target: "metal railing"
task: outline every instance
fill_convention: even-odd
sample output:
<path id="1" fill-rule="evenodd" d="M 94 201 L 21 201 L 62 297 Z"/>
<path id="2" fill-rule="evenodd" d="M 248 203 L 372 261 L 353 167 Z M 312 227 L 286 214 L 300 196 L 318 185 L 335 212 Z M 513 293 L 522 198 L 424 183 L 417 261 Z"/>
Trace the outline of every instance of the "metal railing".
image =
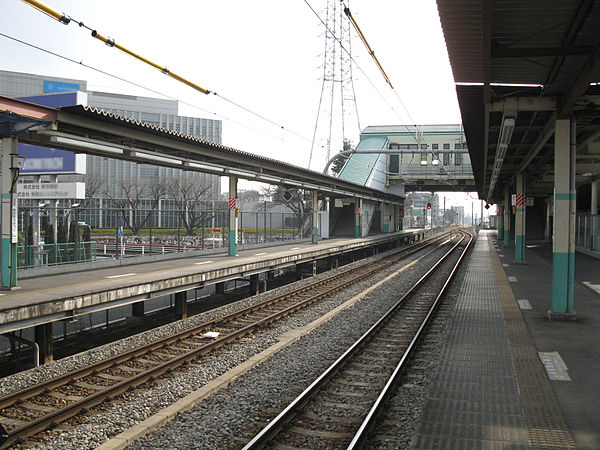
<path id="1" fill-rule="evenodd" d="M 63 264 L 68 264 L 80 262 L 95 261 L 97 256 L 97 244 L 92 240 L 87 242 L 47 244 L 29 245 L 21 245 L 17 246 L 18 268 L 27 268 Z"/>
<path id="2" fill-rule="evenodd" d="M 63 264 L 109 258 L 162 254 L 229 247 L 229 212 L 221 210 L 203 210 L 182 212 L 178 210 L 157 211 L 148 209 L 130 210 L 111 208 L 41 208 L 25 206 L 19 208 L 19 227 L 20 243 L 18 247 L 18 268 L 27 268 Z M 312 230 L 312 213 L 298 214 L 287 212 L 270 212 L 266 209 L 262 211 L 250 212 L 240 212 L 238 219 L 238 246 L 269 243 L 309 238 Z"/>
<path id="3" fill-rule="evenodd" d="M 593 216 L 588 213 L 577 214 L 576 225 L 576 233 L 575 240 L 576 246 L 591 250 L 600 251 L 600 218 L 597 216 Z"/>

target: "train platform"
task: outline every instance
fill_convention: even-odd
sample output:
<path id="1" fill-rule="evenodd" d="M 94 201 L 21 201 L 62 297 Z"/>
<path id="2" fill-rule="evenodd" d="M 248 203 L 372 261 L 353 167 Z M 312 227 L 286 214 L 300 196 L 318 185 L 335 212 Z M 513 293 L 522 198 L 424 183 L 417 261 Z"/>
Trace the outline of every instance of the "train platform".
<path id="1" fill-rule="evenodd" d="M 379 249 L 400 244 L 405 241 L 422 239 L 426 235 L 426 230 L 410 230 L 374 235 L 361 238 L 339 238 L 323 240 L 315 244 L 308 242 L 294 242 L 283 245 L 240 250 L 236 256 L 230 256 L 225 253 L 214 253 L 190 252 L 187 257 L 154 260 L 153 262 L 123 266 L 118 265 L 100 269 L 49 275 L 19 280 L 20 290 L 0 292 L 0 334 L 31 327 L 72 320 L 79 316 L 131 304 L 140 304 L 149 299 L 172 294 L 185 306 L 187 299 L 187 292 L 213 284 L 219 285 L 231 280 L 247 279 L 285 267 L 296 266 L 297 271 L 308 271 L 316 261 L 328 258 L 335 264 L 335 258 L 354 252 L 375 252 Z"/>
<path id="2" fill-rule="evenodd" d="M 600 449 L 600 391 L 596 386 L 600 369 L 600 307 L 600 275 L 598 260 L 582 254 L 577 254 L 575 264 L 575 303 L 576 320 L 558 321 L 548 319 L 547 312 L 551 305 L 552 285 L 552 244 L 538 243 L 527 245 L 526 256 L 527 264 L 514 264 L 514 248 L 505 248 L 497 242 L 495 231 L 482 230 L 470 258 L 440 361 L 432 380 L 421 417 L 411 447 L 416 449 L 433 448 L 496 449 L 563 448 Z"/>

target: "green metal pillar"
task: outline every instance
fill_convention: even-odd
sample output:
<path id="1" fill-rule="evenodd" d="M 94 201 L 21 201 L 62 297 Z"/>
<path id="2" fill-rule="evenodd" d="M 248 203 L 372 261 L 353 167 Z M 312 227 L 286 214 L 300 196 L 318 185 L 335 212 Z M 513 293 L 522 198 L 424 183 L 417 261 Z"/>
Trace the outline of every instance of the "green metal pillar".
<path id="1" fill-rule="evenodd" d="M 385 202 L 382 201 L 380 204 L 380 221 L 381 227 L 380 231 L 385 233 L 389 232 L 389 224 L 387 220 L 386 210 L 386 206 Z"/>
<path id="2" fill-rule="evenodd" d="M 499 204 L 497 210 L 497 223 L 498 229 L 497 240 L 500 241 L 503 239 L 504 235 L 504 226 L 503 224 L 504 220 L 503 216 L 504 212 L 504 208 L 505 208 L 503 204 Z"/>
<path id="3" fill-rule="evenodd" d="M 229 210 L 229 247 L 228 252 L 229 256 L 236 256 L 238 253 L 238 218 L 239 214 L 237 194 L 237 177 L 234 175 L 229 175 L 229 200 L 228 204 Z"/>
<path id="4" fill-rule="evenodd" d="M 574 133 L 571 127 L 575 125 L 574 119 L 557 119 L 555 132 L 554 167 L 554 182 L 555 186 L 554 199 L 553 275 L 552 284 L 552 307 L 548 314 L 549 318 L 574 318 L 574 263 L 576 196 L 574 179 L 575 171 L 575 150 Z"/>
<path id="5" fill-rule="evenodd" d="M 316 189 L 312 191 L 312 244 L 318 244 L 318 192 Z"/>
<path id="6" fill-rule="evenodd" d="M 598 181 L 593 181 L 591 184 L 591 206 L 590 210 L 591 214 L 590 228 L 591 226 L 590 241 L 590 250 L 597 250 L 595 242 L 597 237 L 597 233 L 596 230 L 597 226 L 598 200 Z"/>
<path id="7" fill-rule="evenodd" d="M 524 174 L 520 171 L 516 176 L 516 184 L 517 202 L 516 206 L 515 229 L 515 263 L 525 263 L 525 240 L 526 232 L 525 221 L 526 215 L 524 179 Z M 523 196 L 521 200 L 519 200 L 520 196 Z"/>
<path id="8" fill-rule="evenodd" d="M 504 218 L 503 222 L 504 228 L 504 235 L 503 239 L 504 247 L 509 247 L 510 245 L 511 216 L 511 201 L 509 187 L 508 185 L 504 185 Z"/>
<path id="9" fill-rule="evenodd" d="M 362 203 L 362 199 L 355 199 L 355 237 L 361 237 L 361 219 Z"/>
<path id="10" fill-rule="evenodd" d="M 18 157 L 18 141 L 16 137 L 4 137 L 2 141 L 1 178 L 2 187 L 1 196 L 1 279 L 2 289 L 13 289 L 17 287 L 17 262 L 18 222 L 17 200 L 13 190 L 13 186 L 16 190 L 16 179 L 18 176 L 18 169 L 13 167 L 13 157 Z"/>

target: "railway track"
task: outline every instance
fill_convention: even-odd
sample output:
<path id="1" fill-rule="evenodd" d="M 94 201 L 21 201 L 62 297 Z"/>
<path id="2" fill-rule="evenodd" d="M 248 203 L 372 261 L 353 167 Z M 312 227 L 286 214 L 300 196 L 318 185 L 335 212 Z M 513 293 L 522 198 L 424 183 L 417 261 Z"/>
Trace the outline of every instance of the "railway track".
<path id="1" fill-rule="evenodd" d="M 360 448 L 365 442 L 396 383 L 425 330 L 474 237 L 464 232 L 462 238 L 387 312 L 310 385 L 245 446 L 244 450 L 267 447 L 288 448 Z"/>
<path id="2" fill-rule="evenodd" d="M 340 273 L 217 319 L 135 349 L 40 383 L 0 398 L 0 447 L 5 448 L 26 438 L 56 425 L 107 400 L 111 400 L 130 390 L 164 375 L 240 338 L 248 335 L 334 294 L 347 287 L 377 273 L 423 250 L 426 246 L 434 246 L 448 239 L 448 234 L 417 243 L 374 261 L 363 271 L 348 271 Z"/>

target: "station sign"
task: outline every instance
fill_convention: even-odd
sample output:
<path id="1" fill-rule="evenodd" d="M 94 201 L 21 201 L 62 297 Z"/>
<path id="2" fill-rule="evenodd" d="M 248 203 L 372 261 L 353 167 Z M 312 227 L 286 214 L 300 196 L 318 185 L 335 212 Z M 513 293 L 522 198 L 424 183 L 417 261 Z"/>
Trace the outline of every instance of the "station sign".
<path id="1" fill-rule="evenodd" d="M 511 197 L 511 206 L 526 206 L 530 207 L 534 206 L 534 197 L 530 196 L 526 196 L 526 194 L 512 194 Z"/>
<path id="2" fill-rule="evenodd" d="M 81 182 L 61 182 L 59 183 L 23 183 L 17 184 L 17 199 L 24 199 L 53 200 L 58 199 L 85 199 L 85 183 Z"/>

